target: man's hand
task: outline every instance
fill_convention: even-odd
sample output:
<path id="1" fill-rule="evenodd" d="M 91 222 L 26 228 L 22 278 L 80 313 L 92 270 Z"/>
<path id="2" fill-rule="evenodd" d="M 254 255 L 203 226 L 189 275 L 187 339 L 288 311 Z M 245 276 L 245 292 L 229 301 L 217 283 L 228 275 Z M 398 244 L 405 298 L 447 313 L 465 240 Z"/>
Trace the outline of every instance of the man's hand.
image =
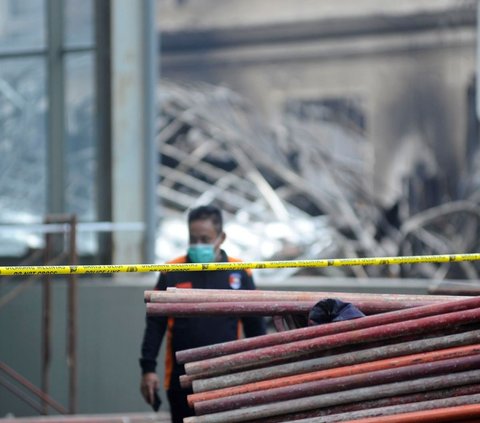
<path id="1" fill-rule="evenodd" d="M 145 400 L 148 404 L 153 405 L 154 399 L 154 391 L 159 389 L 160 385 L 159 379 L 156 373 L 150 372 L 152 373 L 146 373 L 142 376 L 140 389 L 141 393 Z"/>

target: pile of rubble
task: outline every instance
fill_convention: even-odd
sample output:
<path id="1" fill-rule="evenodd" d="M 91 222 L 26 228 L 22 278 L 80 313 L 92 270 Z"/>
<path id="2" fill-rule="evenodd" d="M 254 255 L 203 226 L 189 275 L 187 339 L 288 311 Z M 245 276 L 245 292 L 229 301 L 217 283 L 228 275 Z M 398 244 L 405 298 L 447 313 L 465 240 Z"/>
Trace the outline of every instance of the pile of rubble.
<path id="1" fill-rule="evenodd" d="M 408 195 L 400 195 L 394 207 L 388 210 L 382 208 L 371 183 L 372 177 L 368 158 L 372 156 L 371 145 L 358 134 L 348 134 L 348 128 L 342 128 L 343 135 L 335 138 L 335 149 L 318 126 L 290 117 L 283 122 L 281 128 L 264 122 L 257 111 L 243 98 L 227 88 L 202 84 L 184 86 L 164 80 L 159 88 L 160 114 L 158 121 L 159 178 L 158 189 L 164 220 L 158 236 L 158 260 L 167 260 L 183 245 L 178 230 L 167 229 L 184 223 L 184 211 L 197 205 L 214 202 L 224 210 L 228 224 L 229 251 L 247 260 L 315 259 L 337 257 L 361 257 L 461 253 L 475 252 L 479 246 L 479 198 L 473 179 L 463 182 L 465 198 L 458 201 L 437 201 L 439 205 L 413 213 L 417 208 L 408 203 Z M 427 264 L 393 267 L 359 267 L 309 270 L 310 274 L 336 276 L 377 277 L 456 278 L 477 279 L 479 268 L 476 263 L 447 264 Z M 275 272 L 276 277 L 300 271 L 290 269 Z M 412 175 L 411 191 L 423 183 L 416 181 Z"/>

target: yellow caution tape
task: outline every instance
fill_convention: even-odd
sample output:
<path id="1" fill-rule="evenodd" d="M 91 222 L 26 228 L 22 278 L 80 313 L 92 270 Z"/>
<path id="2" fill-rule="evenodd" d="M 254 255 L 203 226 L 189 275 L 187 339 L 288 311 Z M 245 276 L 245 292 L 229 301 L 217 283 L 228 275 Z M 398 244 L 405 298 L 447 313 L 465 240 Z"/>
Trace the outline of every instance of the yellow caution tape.
<path id="1" fill-rule="evenodd" d="M 465 254 L 435 255 L 389 257 L 353 258 L 310 260 L 274 261 L 256 262 L 238 262 L 204 263 L 141 264 L 113 265 L 75 265 L 39 266 L 10 266 L 0 267 L 0 276 L 29 275 L 47 275 L 90 274 L 129 273 L 162 272 L 185 271 L 211 271 L 255 269 L 302 268 L 310 268 L 356 266 L 398 265 L 404 264 L 462 262 L 480 260 L 480 253 Z"/>

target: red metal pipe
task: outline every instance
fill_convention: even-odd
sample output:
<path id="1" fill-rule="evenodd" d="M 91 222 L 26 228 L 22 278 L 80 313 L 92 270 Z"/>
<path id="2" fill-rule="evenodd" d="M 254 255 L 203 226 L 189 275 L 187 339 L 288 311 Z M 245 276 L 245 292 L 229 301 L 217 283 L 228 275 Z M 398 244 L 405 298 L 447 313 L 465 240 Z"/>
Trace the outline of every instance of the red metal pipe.
<path id="1" fill-rule="evenodd" d="M 480 343 L 480 330 L 475 330 L 462 333 L 399 343 L 340 354 L 330 355 L 323 357 L 272 366 L 214 377 L 206 379 L 192 380 L 192 376 L 184 375 L 180 378 L 183 386 L 183 378 L 188 379 L 195 393 L 223 388 L 238 385 L 281 377 L 338 367 L 358 364 L 386 358 L 430 351 L 437 349 Z"/>
<path id="2" fill-rule="evenodd" d="M 28 380 L 13 369 L 4 363 L 0 361 L 0 370 L 7 374 L 11 378 L 17 382 L 30 392 L 36 396 L 41 400 L 43 404 L 46 404 L 54 409 L 61 414 L 67 414 L 67 410 L 60 404 L 48 395 L 48 393 L 44 392 L 33 384 Z"/>
<path id="3" fill-rule="evenodd" d="M 183 423 L 222 423 L 251 422 L 275 416 L 287 415 L 298 412 L 303 412 L 338 405 L 408 394 L 419 392 L 430 391 L 433 386 L 440 390 L 449 387 L 466 385 L 480 382 L 480 369 L 472 371 L 462 372 L 451 375 L 449 374 L 381 385 L 374 385 L 369 387 L 312 396 L 243 408 L 200 416 L 185 418 Z"/>
<path id="4" fill-rule="evenodd" d="M 245 369 L 255 367 L 261 367 L 266 364 L 278 362 L 289 358 L 300 357 L 343 346 L 383 340 L 409 335 L 417 335 L 477 321 L 480 319 L 480 309 L 467 310 L 389 324 L 314 338 L 285 344 L 232 354 L 205 360 L 185 364 L 185 370 L 187 374 L 202 374 L 217 375 L 226 372 L 230 372 L 234 369 Z M 360 321 L 367 318 L 356 319 Z"/>
<path id="5" fill-rule="evenodd" d="M 197 402 L 232 396 L 246 393 L 290 386 L 297 384 L 346 376 L 392 368 L 396 368 L 416 364 L 425 363 L 457 357 L 461 357 L 476 354 L 480 354 L 480 344 L 451 348 L 393 358 L 389 358 L 365 363 L 310 372 L 297 375 L 279 378 L 227 388 L 205 392 L 192 394 L 188 396 L 188 402 L 191 407 Z"/>
<path id="6" fill-rule="evenodd" d="M 437 375 L 472 370 L 480 367 L 480 355 L 476 354 L 472 356 L 454 358 L 436 361 L 427 364 L 421 363 L 398 368 L 386 369 L 316 381 L 258 391 L 194 403 L 195 411 L 197 415 L 220 412 L 250 406 L 289 400 L 327 393 L 354 389 L 362 387 L 374 386 Z"/>
<path id="7" fill-rule="evenodd" d="M 309 422 L 316 417 L 321 417 L 327 420 L 330 416 L 343 415 L 344 413 L 360 411 L 369 409 L 382 408 L 393 406 L 401 406 L 407 404 L 444 399 L 467 395 L 480 394 L 480 384 L 473 384 L 475 385 L 462 386 L 437 390 L 433 391 L 429 391 L 372 400 L 357 402 L 329 407 L 303 412 L 257 420 L 253 421 L 249 423 L 279 423 L 287 421 L 295 421 L 304 419 Z"/>
<path id="8" fill-rule="evenodd" d="M 222 315 L 242 316 L 261 315 L 268 316 L 275 315 L 308 314 L 317 301 L 245 301 L 241 302 L 224 302 L 168 303 L 146 303 L 147 316 L 191 317 L 206 315 L 211 316 Z M 424 303 L 412 302 L 404 302 L 400 303 L 377 301 L 356 301 L 355 306 L 367 315 L 382 313 L 409 308 L 422 306 Z"/>
<path id="9" fill-rule="evenodd" d="M 213 380 L 218 377 L 222 378 L 234 376 L 238 375 L 250 370 L 254 371 L 256 370 L 260 371 L 282 365 L 299 363 L 313 359 L 325 357 L 336 357 L 348 353 L 357 353 L 361 351 L 378 349 L 395 344 L 395 345 L 411 342 L 415 342 L 423 338 L 419 334 L 410 334 L 386 339 L 370 341 L 349 345 L 345 345 L 319 352 L 310 352 L 298 357 L 291 357 L 262 365 L 259 367 L 254 365 L 250 365 L 246 368 L 234 369 L 230 372 L 220 372 L 213 374 L 209 371 L 205 373 L 198 373 L 187 375 L 186 382 L 191 382 L 199 380 L 206 381 Z M 422 336 L 426 339 L 436 338 L 444 336 L 445 337 L 454 334 L 462 333 L 479 330 L 480 328 L 480 323 L 470 323 L 465 325 L 457 326 L 453 325 L 450 327 L 434 330 L 428 333 L 428 336 Z M 192 385 L 187 385 L 187 387 L 192 387 Z M 468 345 L 473 342 L 467 342 Z"/>
<path id="10" fill-rule="evenodd" d="M 41 331 L 42 337 L 42 349 L 41 372 L 41 388 L 44 393 L 48 395 L 50 387 L 50 376 L 52 340 L 52 318 L 51 314 L 52 304 L 52 300 L 51 275 L 46 274 L 44 277 L 42 283 L 42 327 Z M 48 233 L 45 236 L 45 262 L 48 263 L 52 252 L 53 245 L 52 234 Z M 42 414 L 48 415 L 48 403 L 42 399 Z M 48 217 L 45 223 L 50 223 Z"/>
<path id="11" fill-rule="evenodd" d="M 480 395 L 468 395 L 464 396 L 451 398 L 443 398 L 439 400 L 425 401 L 409 404 L 405 404 L 377 409 L 367 409 L 359 411 L 339 414 L 331 416 L 324 416 L 316 418 L 311 418 L 293 421 L 296 423 L 335 423 L 375 417 L 386 416 L 402 415 L 406 413 L 419 412 L 440 409 L 448 407 L 455 407 L 473 404 L 478 404 L 480 401 Z"/>
<path id="12" fill-rule="evenodd" d="M 443 408 L 406 413 L 389 416 L 384 416 L 351 420 L 342 422 L 345 423 L 416 423 L 420 422 L 425 423 L 441 423 L 446 422 L 451 423 L 458 422 L 459 419 L 469 419 L 476 422 L 480 421 L 480 404 L 472 404 L 453 407 Z"/>
<path id="13" fill-rule="evenodd" d="M 203 303 L 146 303 L 146 309 L 147 315 L 152 316 L 187 317 L 191 317 L 205 315 L 209 316 L 224 315 L 240 316 L 259 315 L 263 315 L 299 313 L 303 314 L 308 313 L 315 303 L 311 302 L 280 301 L 276 302 L 223 302 L 215 303 L 211 302 Z"/>
<path id="14" fill-rule="evenodd" d="M 476 307 L 480 307 L 480 298 L 473 298 L 471 299 L 464 299 L 385 313 L 378 315 L 371 316 L 324 325 L 313 326 L 279 333 L 275 333 L 257 337 L 228 342 L 202 347 L 180 351 L 176 353 L 177 361 L 181 363 L 203 360 L 210 358 L 281 344 L 308 339 L 315 337 L 329 335 L 359 329 L 371 327 L 446 313 L 464 310 Z"/>
<path id="15" fill-rule="evenodd" d="M 149 291 L 144 291 L 144 299 L 146 303 L 150 302 L 155 303 L 179 303 L 212 302 L 250 302 L 257 301 L 261 302 L 274 301 L 303 301 L 316 302 L 324 298 L 340 297 L 345 298 L 345 301 L 355 303 L 359 301 L 380 301 L 398 304 L 407 303 L 413 303 L 424 305 L 454 300 L 459 297 L 453 296 L 441 296 L 390 294 L 359 294 L 335 292 L 307 292 L 273 291 L 240 290 L 176 289 L 174 292 L 161 290 Z"/>
<path id="16" fill-rule="evenodd" d="M 169 288 L 165 291 L 159 290 L 144 291 L 144 298 L 145 302 L 197 302 L 197 298 L 199 302 L 237 301 L 277 301 L 281 300 L 296 301 L 317 301 L 323 298 L 340 297 L 349 302 L 379 300 L 393 302 L 399 302 L 436 303 L 455 300 L 458 297 L 450 295 L 440 295 L 436 296 L 428 295 L 392 294 L 376 293 L 378 294 L 366 293 L 333 292 L 325 291 L 291 291 L 269 290 L 236 290 L 202 289 L 189 289 Z"/>
<path id="17" fill-rule="evenodd" d="M 283 317 L 283 316 L 278 315 L 274 315 L 273 317 L 272 315 L 272 322 L 274 327 L 277 332 L 281 332 L 284 331 L 289 330 Z"/>
<path id="18" fill-rule="evenodd" d="M 1 423 L 128 423 L 170 423 L 171 420 L 167 413 L 155 413 L 151 412 L 143 413 L 136 413 L 101 414 L 89 414 L 61 416 L 61 418 L 57 416 L 25 418 L 0 418 Z"/>
<path id="19" fill-rule="evenodd" d="M 43 411 L 43 407 L 42 407 L 30 398 L 21 390 L 18 387 L 6 380 L 3 380 L 0 376 L 0 385 L 2 386 L 20 399 L 31 407 L 36 411 L 41 414 Z M 0 420 L 4 421 L 1 417 Z"/>
<path id="20" fill-rule="evenodd" d="M 77 281 L 77 274 L 71 274 L 68 276 L 67 297 L 67 320 L 67 364 L 69 375 L 69 413 L 74 415 L 77 411 L 77 387 L 78 383 L 77 378 L 77 298 L 78 294 Z M 76 241 L 77 231 L 77 219 L 75 215 L 71 215 L 68 220 L 70 225 L 69 260 L 71 265 L 77 265 Z"/>

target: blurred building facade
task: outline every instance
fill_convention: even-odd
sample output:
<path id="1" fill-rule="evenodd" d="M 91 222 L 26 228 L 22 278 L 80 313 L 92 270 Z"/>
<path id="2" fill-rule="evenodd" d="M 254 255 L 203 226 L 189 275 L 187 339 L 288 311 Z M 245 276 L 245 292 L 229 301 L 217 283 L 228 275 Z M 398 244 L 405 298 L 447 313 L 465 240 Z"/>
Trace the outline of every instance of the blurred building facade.
<path id="1" fill-rule="evenodd" d="M 401 194 L 402 179 L 414 172 L 439 179 L 450 197 L 455 198 L 460 176 L 469 165 L 468 133 L 469 91 L 475 78 L 476 14 L 477 1 L 450 0 L 446 1 L 424 0 L 389 2 L 378 0 L 325 1 L 291 0 L 259 1 L 249 0 L 228 0 L 220 2 L 213 0 L 160 0 L 156 19 L 162 29 L 162 76 L 175 81 L 207 81 L 214 84 L 223 84 L 246 96 L 266 119 L 281 126 L 284 119 L 292 114 L 302 119 L 327 119 L 339 104 L 354 105 L 340 114 L 348 124 L 354 124 L 373 149 L 373 156 L 366 158 L 366 166 L 373 168 L 372 187 L 377 192 L 379 202 L 389 208 Z"/>

